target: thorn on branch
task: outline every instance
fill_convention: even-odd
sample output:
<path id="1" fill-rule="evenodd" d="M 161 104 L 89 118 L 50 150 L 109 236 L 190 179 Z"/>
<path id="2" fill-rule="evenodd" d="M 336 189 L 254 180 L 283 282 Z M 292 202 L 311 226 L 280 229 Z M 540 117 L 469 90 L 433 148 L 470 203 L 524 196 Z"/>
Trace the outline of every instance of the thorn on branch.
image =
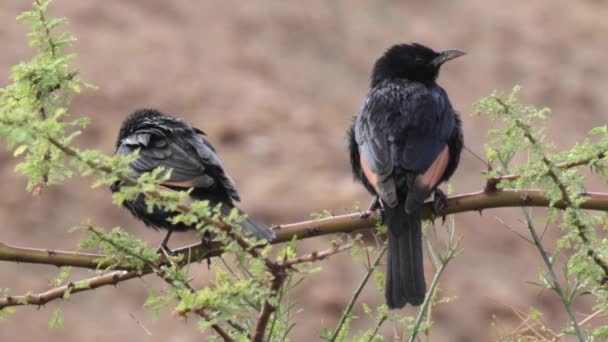
<path id="1" fill-rule="evenodd" d="M 349 244 L 339 245 L 320 252 L 319 251 L 315 251 L 309 254 L 294 258 L 283 261 L 280 265 L 280 267 L 285 268 L 290 268 L 295 265 L 302 263 L 319 261 L 328 258 L 328 257 L 350 249 L 352 248 L 352 243 L 347 243 Z"/>

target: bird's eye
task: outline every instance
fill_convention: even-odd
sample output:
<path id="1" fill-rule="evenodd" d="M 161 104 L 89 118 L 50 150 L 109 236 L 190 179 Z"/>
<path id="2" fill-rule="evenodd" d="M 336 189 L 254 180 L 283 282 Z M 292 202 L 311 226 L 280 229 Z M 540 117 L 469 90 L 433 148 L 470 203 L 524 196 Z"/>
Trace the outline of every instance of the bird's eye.
<path id="1" fill-rule="evenodd" d="M 416 57 L 415 59 L 415 63 L 420 64 L 424 63 L 423 62 L 423 59 L 419 57 Z"/>

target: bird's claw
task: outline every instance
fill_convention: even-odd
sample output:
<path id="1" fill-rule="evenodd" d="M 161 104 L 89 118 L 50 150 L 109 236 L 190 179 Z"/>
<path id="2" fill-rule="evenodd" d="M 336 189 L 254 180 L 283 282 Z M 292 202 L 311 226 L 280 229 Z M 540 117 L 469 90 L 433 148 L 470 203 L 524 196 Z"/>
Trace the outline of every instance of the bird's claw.
<path id="1" fill-rule="evenodd" d="M 158 254 L 170 256 L 176 256 L 177 254 L 176 252 L 172 250 L 166 245 L 161 244 L 158 248 L 157 251 Z"/>
<path id="2" fill-rule="evenodd" d="M 206 249 L 210 249 L 212 246 L 213 239 L 211 234 L 209 232 L 205 232 L 201 240 L 202 244 Z M 209 256 L 208 258 L 206 258 L 208 269 L 209 271 L 211 267 L 211 260 Z"/>
<path id="3" fill-rule="evenodd" d="M 375 196 L 370 205 L 368 209 L 368 211 L 374 211 L 378 210 L 381 206 L 380 205 L 380 201 L 378 196 Z"/>
<path id="4" fill-rule="evenodd" d="M 445 223 L 446 217 L 445 213 L 440 214 L 446 207 L 447 197 L 443 191 L 438 188 L 437 187 L 434 191 L 433 208 L 433 212 L 435 216 L 435 217 L 440 216 L 441 216 L 442 220 L 442 224 Z"/>
<path id="5" fill-rule="evenodd" d="M 364 219 L 369 217 L 371 212 L 378 210 L 382 211 L 381 210 L 381 207 L 379 197 L 377 196 L 375 196 L 371 203 L 369 207 L 365 212 L 361 213 L 360 218 Z"/>

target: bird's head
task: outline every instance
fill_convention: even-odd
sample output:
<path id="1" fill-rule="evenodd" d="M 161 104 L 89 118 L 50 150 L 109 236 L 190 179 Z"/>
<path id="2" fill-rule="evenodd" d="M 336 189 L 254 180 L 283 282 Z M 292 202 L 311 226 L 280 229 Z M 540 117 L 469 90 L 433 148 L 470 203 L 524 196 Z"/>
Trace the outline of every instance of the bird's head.
<path id="1" fill-rule="evenodd" d="M 431 82 L 435 81 L 438 75 L 441 65 L 450 60 L 466 54 L 462 51 L 458 50 L 449 50 L 438 52 L 420 44 L 413 43 L 411 44 L 401 44 L 395 45 L 388 49 L 376 62 L 373 69 L 371 83 L 372 87 L 386 79 L 405 79 L 422 82 Z"/>
<path id="2" fill-rule="evenodd" d="M 172 136 L 179 136 L 200 134 L 204 136 L 204 132 L 194 127 L 183 119 L 171 116 L 154 109 L 140 109 L 133 112 L 127 116 L 121 126 L 116 143 L 117 150 L 123 144 L 136 146 L 147 144 L 149 139 L 163 139 Z"/>
<path id="3" fill-rule="evenodd" d="M 126 117 L 121 126 L 116 143 L 116 148 L 118 149 L 120 145 L 124 143 L 126 139 L 130 138 L 133 135 L 144 130 L 148 131 L 149 129 L 160 128 L 162 124 L 168 117 L 159 111 L 154 109 L 140 109 L 133 112 Z"/>

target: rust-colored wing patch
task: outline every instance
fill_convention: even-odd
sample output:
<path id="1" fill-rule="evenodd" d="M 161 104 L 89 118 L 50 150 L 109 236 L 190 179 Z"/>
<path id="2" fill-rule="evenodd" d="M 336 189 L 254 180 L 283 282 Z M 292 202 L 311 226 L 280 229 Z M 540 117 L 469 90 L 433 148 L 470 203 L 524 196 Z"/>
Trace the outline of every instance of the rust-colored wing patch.
<path id="1" fill-rule="evenodd" d="M 449 160 L 449 150 L 447 145 L 444 148 L 424 174 L 423 174 L 418 177 L 420 184 L 430 189 L 435 187 L 439 182 L 445 171 Z"/>
<path id="2" fill-rule="evenodd" d="M 360 164 L 364 174 L 369 182 L 376 188 L 379 180 L 379 176 L 375 173 L 372 171 L 362 153 L 360 156 Z"/>
<path id="3" fill-rule="evenodd" d="M 169 186 L 185 188 L 202 187 L 208 187 L 213 183 L 213 179 L 205 175 L 200 175 L 202 176 L 195 177 L 191 179 L 183 181 L 166 181 L 162 183 L 162 185 Z"/>

